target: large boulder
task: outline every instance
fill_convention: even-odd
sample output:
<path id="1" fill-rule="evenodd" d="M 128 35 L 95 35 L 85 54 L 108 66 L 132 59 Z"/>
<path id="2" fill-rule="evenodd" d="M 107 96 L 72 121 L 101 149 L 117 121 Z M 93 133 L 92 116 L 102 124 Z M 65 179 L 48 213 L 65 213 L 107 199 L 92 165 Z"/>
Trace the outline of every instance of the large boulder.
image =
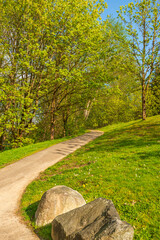
<path id="1" fill-rule="evenodd" d="M 61 185 L 63 186 L 57 186 L 50 189 L 44 193 L 41 199 L 36 212 L 35 215 L 36 221 L 36 225 L 39 226 L 43 226 L 47 224 L 52 222 L 55 217 L 63 213 L 65 213 L 73 209 L 81 206 L 85 204 L 86 203 L 84 199 L 80 193 L 68 187 Z"/>
<path id="2" fill-rule="evenodd" d="M 108 200 L 103 198 L 99 198 L 79 208 L 73 210 L 69 212 L 56 217 L 52 223 L 52 239 L 57 240 L 133 240 L 134 231 L 131 225 L 123 221 L 121 221 L 119 216 L 111 200 Z"/>

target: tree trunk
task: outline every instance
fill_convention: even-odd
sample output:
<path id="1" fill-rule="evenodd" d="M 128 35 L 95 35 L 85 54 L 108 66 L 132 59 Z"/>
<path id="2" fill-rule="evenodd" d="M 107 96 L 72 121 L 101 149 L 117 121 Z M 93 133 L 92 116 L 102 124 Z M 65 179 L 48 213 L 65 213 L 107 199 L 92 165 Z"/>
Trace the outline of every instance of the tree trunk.
<path id="1" fill-rule="evenodd" d="M 69 111 L 67 111 L 65 116 L 65 112 L 62 113 L 63 123 L 63 136 L 65 137 L 66 136 L 67 128 L 67 124 L 69 115 Z"/>
<path id="2" fill-rule="evenodd" d="M 143 79 L 142 81 L 142 119 L 145 120 L 146 120 L 146 99 L 145 88 L 145 84 Z"/>
<path id="3" fill-rule="evenodd" d="M 50 138 L 52 141 L 55 137 L 55 117 L 53 113 L 51 117 L 52 119 L 51 120 L 50 133 Z"/>
<path id="4" fill-rule="evenodd" d="M 66 137 L 67 127 L 67 121 L 68 119 L 66 117 L 65 121 L 63 118 L 63 136 Z"/>
<path id="5" fill-rule="evenodd" d="M 2 136 L 0 138 L 0 149 L 1 151 L 4 150 L 4 143 L 5 137 L 3 133 Z"/>
<path id="6" fill-rule="evenodd" d="M 143 47 L 142 62 L 142 119 L 145 120 L 146 118 L 146 93 L 145 84 L 146 74 L 145 69 L 146 61 L 145 57 L 146 59 L 146 19 L 145 14 L 143 17 Z M 144 12 L 142 13 L 144 14 Z"/>
<path id="7" fill-rule="evenodd" d="M 86 122 L 88 118 L 92 107 L 92 103 L 90 99 L 87 103 L 87 106 L 85 110 L 84 111 L 84 115 Z M 94 100 L 95 100 L 95 99 L 94 98 Z"/>
<path id="8" fill-rule="evenodd" d="M 55 137 L 55 117 L 56 107 L 56 103 L 55 96 L 53 96 L 51 108 L 51 115 L 50 130 L 50 138 L 52 141 Z"/>

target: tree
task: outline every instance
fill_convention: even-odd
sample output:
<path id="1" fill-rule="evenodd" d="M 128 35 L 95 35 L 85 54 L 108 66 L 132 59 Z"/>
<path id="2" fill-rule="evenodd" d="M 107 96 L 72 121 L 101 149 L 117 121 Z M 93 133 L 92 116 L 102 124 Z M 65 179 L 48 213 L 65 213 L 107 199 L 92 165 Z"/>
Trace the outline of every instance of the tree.
<path id="1" fill-rule="evenodd" d="M 33 119 L 38 108 L 38 103 L 39 99 L 44 92 L 48 73 L 51 67 L 49 65 L 46 70 L 46 66 L 49 62 L 50 58 L 46 42 L 48 36 L 46 32 L 47 19 L 46 8 L 49 7 L 43 0 L 39 1 L 12 1 L 5 0 L 7 1 L 1 1 L 2 5 L 1 26 L 1 47 L 2 51 L 1 64 L 1 94 L 0 98 L 1 102 L 1 109 L 0 122 L 2 127 L 1 132 L 2 144 L 6 138 L 8 144 L 15 146 L 21 145 L 27 140 L 26 138 L 29 132 L 33 130 L 35 126 Z"/>
<path id="2" fill-rule="evenodd" d="M 67 106 L 68 99 L 73 100 L 72 96 L 77 92 L 81 93 L 83 89 L 90 89 L 98 78 L 92 74 L 96 69 L 97 75 L 102 71 L 97 72 L 96 67 L 92 66 L 93 62 L 97 64 L 99 56 L 99 50 L 102 39 L 102 23 L 98 20 L 105 6 L 104 0 L 98 2 L 90 0 L 89 1 L 83 0 L 68 1 L 60 0 L 56 1 L 48 0 L 22 0 L 0 0 L 1 6 L 0 46 L 1 50 L 0 59 L 1 76 L 0 74 L 1 93 L 0 98 L 1 102 L 0 107 L 0 132 L 1 145 L 3 148 L 5 143 L 14 146 L 18 146 L 22 145 L 26 142 L 28 134 L 33 131 L 39 121 L 40 114 L 44 114 L 48 119 L 50 127 L 50 138 L 54 139 L 54 131 L 57 115 L 64 106 Z"/>
<path id="3" fill-rule="evenodd" d="M 119 16 L 125 24 L 126 29 L 129 35 L 129 41 L 130 47 L 129 51 L 133 54 L 139 68 L 139 72 L 137 76 L 141 80 L 142 94 L 142 119 L 145 120 L 146 118 L 146 97 L 150 82 L 151 82 L 154 71 L 160 59 L 159 57 L 160 47 L 160 5 L 158 0 L 135 0 L 134 3 L 132 2 L 125 6 L 120 6 Z"/>
<path id="4" fill-rule="evenodd" d="M 46 118 L 51 121 L 47 123 L 50 125 L 50 138 L 53 139 L 55 134 L 56 121 L 57 117 L 60 113 L 61 109 L 68 108 L 68 98 L 71 106 L 75 104 L 75 96 L 80 93 L 82 94 L 93 87 L 94 84 L 98 85 L 99 81 L 98 77 L 101 74 L 103 66 L 100 68 L 97 67 L 100 53 L 101 43 L 103 39 L 103 29 L 104 27 L 98 19 L 104 7 L 103 0 L 101 4 L 90 1 L 81 0 L 81 1 L 75 0 L 77 1 L 57 1 L 53 11 L 50 13 L 52 21 L 51 22 L 50 31 L 52 34 L 50 40 L 50 44 L 54 50 L 53 55 L 54 69 L 48 78 L 48 92 L 43 96 L 39 102 L 42 107 L 43 104 L 44 113 L 47 112 Z M 64 120 L 67 118 L 63 116 Z M 68 115 L 70 111 L 66 114 Z"/>

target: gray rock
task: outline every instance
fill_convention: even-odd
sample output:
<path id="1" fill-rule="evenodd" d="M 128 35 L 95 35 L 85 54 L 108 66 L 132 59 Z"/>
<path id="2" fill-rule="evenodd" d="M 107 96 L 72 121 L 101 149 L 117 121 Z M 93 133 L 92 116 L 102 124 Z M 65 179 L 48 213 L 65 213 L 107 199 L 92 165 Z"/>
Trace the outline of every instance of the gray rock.
<path id="1" fill-rule="evenodd" d="M 73 210 L 69 212 L 58 216 L 53 220 L 52 225 L 52 231 L 51 235 L 53 240 L 133 240 L 134 231 L 132 227 L 127 222 L 121 221 L 119 216 L 111 200 L 108 200 L 103 198 L 99 198 L 83 206 Z"/>
<path id="2" fill-rule="evenodd" d="M 55 217 L 63 213 L 65 213 L 73 209 L 81 206 L 85 204 L 86 203 L 84 199 L 80 193 L 68 187 L 64 186 L 57 186 L 50 189 L 44 193 L 41 199 L 36 212 L 35 215 L 36 221 L 36 225 L 39 226 L 43 226 L 47 224 L 52 222 Z"/>

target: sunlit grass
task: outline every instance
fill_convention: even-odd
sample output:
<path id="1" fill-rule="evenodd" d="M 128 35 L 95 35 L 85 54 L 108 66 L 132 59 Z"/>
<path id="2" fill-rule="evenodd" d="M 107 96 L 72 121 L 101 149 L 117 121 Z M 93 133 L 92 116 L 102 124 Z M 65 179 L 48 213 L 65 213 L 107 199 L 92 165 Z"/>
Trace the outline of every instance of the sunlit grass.
<path id="1" fill-rule="evenodd" d="M 159 176 L 160 144 L 160 116 L 156 116 L 143 121 L 136 121 L 114 125 L 103 128 L 105 134 L 79 150 L 65 158 L 64 160 L 49 168 L 35 181 L 28 186 L 22 200 L 22 211 L 26 219 L 30 220 L 32 225 L 43 239 L 50 240 L 50 225 L 40 228 L 36 228 L 34 221 L 34 215 L 39 201 L 43 193 L 47 190 L 57 185 L 65 185 L 79 191 L 83 196 L 87 202 L 94 200 L 95 198 L 102 197 L 112 200 L 120 215 L 121 219 L 126 221 L 134 227 L 135 231 L 134 240 L 160 240 L 159 223 L 160 212 L 159 197 Z"/>

